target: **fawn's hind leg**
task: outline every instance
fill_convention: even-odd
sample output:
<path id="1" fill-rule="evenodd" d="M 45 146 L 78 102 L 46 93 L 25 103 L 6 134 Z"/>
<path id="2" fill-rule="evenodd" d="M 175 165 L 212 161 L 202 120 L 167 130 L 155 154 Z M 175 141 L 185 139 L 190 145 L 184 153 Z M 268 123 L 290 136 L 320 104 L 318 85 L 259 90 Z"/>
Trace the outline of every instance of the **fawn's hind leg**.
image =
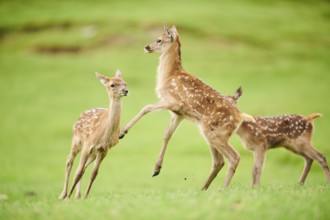
<path id="1" fill-rule="evenodd" d="M 222 144 L 224 145 L 219 146 L 218 150 L 227 157 L 228 161 L 229 161 L 229 165 L 225 180 L 223 186 L 224 188 L 228 187 L 235 172 L 240 160 L 240 156 L 238 152 L 228 143 Z"/>
<path id="2" fill-rule="evenodd" d="M 212 158 L 212 166 L 211 171 L 202 189 L 203 190 L 207 190 L 210 185 L 217 175 L 224 165 L 225 164 L 223 156 L 217 149 L 211 146 L 210 145 L 210 150 Z"/>
<path id="3" fill-rule="evenodd" d="M 89 152 L 85 150 L 85 152 L 83 149 L 81 156 L 80 163 L 76 171 L 72 187 L 71 188 L 67 197 L 70 198 L 77 184 L 81 179 L 84 173 L 85 168 L 84 170 L 85 165 L 87 162 L 89 156 Z"/>
<path id="4" fill-rule="evenodd" d="M 81 197 L 81 184 L 82 180 L 80 179 L 81 180 L 77 183 L 76 188 L 76 192 L 75 197 L 76 199 L 80 199 Z M 97 155 L 93 155 L 89 156 L 89 157 L 86 163 L 84 169 L 84 173 L 85 171 L 89 164 L 90 164 L 95 160 L 96 156 Z"/>
<path id="5" fill-rule="evenodd" d="M 94 181 L 95 180 L 98 173 L 99 168 L 101 164 L 101 163 L 105 157 L 107 153 L 107 151 L 103 152 L 101 152 L 97 154 L 96 159 L 94 165 L 94 167 L 92 171 L 90 179 L 86 192 L 85 198 L 87 198 L 88 195 L 90 191 L 92 185 Z"/>
<path id="6" fill-rule="evenodd" d="M 210 138 L 205 135 L 207 137 L 208 141 L 211 145 L 214 148 L 218 151 L 220 155 L 224 155 L 228 160 L 229 166 L 228 165 L 228 170 L 223 184 L 223 188 L 224 188 L 228 187 L 235 172 L 240 160 L 240 156 L 238 152 L 228 143 L 228 138 L 225 138 L 221 136 L 214 136 Z M 217 157 L 221 158 L 220 156 Z"/>
<path id="7" fill-rule="evenodd" d="M 304 184 L 307 176 L 311 168 L 312 162 L 313 164 L 313 159 L 308 156 L 303 154 L 302 156 L 304 157 L 305 163 L 303 171 L 299 180 L 299 182 L 302 186 Z"/>
<path id="8" fill-rule="evenodd" d="M 328 183 L 330 183 L 330 172 L 325 156 L 319 152 L 311 145 L 309 145 L 306 149 L 306 154 L 311 158 L 317 161 L 321 166 L 327 179 Z"/>
<path id="9" fill-rule="evenodd" d="M 62 200 L 66 198 L 67 196 L 67 192 L 69 179 L 73 164 L 74 160 L 76 156 L 80 151 L 80 149 L 78 145 L 75 145 L 73 142 L 71 149 L 71 150 L 68 157 L 66 162 L 65 177 L 63 190 L 61 194 L 58 198 L 58 199 Z"/>

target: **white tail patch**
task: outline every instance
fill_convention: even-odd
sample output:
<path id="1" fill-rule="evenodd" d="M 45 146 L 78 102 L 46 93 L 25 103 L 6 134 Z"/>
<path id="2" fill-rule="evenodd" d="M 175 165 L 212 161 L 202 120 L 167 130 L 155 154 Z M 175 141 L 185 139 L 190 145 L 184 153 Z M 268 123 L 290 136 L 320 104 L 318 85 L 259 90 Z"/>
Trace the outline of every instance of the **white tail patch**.
<path id="1" fill-rule="evenodd" d="M 248 122 L 256 122 L 253 116 L 250 115 L 245 113 L 241 113 L 241 117 L 243 121 Z"/>

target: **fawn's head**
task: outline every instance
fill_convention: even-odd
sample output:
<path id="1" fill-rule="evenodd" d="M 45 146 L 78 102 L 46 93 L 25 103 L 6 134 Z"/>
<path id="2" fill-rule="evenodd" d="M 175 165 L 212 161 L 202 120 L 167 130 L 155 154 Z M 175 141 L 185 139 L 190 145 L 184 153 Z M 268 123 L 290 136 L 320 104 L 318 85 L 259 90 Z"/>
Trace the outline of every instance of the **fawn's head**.
<path id="1" fill-rule="evenodd" d="M 96 72 L 96 76 L 100 81 L 106 88 L 109 97 L 120 98 L 127 95 L 128 93 L 128 91 L 126 87 L 126 83 L 122 78 L 121 73 L 118 69 L 114 77 L 107 77 L 103 75 Z"/>
<path id="2" fill-rule="evenodd" d="M 175 26 L 171 26 L 173 27 L 170 29 L 168 28 L 166 24 L 164 26 L 164 32 L 161 36 L 157 38 L 156 42 L 154 42 L 150 44 L 145 46 L 145 51 L 149 53 L 155 52 L 162 53 L 168 49 L 178 38 L 179 35 Z"/>

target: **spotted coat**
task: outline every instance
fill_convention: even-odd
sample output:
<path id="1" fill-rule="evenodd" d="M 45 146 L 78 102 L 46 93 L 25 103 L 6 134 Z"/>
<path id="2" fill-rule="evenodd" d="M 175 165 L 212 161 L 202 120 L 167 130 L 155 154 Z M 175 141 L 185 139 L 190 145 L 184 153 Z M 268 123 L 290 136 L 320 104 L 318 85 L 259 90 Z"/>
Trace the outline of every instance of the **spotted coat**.
<path id="1" fill-rule="evenodd" d="M 288 145 L 296 139 L 306 134 L 311 134 L 313 127 L 312 122 L 308 120 L 305 116 L 293 114 L 286 114 L 273 117 L 266 117 L 254 116 L 256 122 L 243 122 L 237 131 L 237 133 L 244 141 L 247 148 L 252 149 L 254 144 L 262 142 L 266 144 L 268 148 L 272 148 L 277 147 L 281 145 Z"/>
<path id="2" fill-rule="evenodd" d="M 87 135 L 91 135 L 96 129 L 100 124 L 100 120 L 104 115 L 106 113 L 107 109 L 103 108 L 94 108 L 96 109 L 91 109 L 86 111 L 82 113 L 75 124 L 74 123 L 73 129 L 75 132 L 79 132 L 84 134 Z"/>
<path id="3" fill-rule="evenodd" d="M 225 128 L 230 131 L 235 129 L 241 120 L 240 113 L 235 103 L 223 96 L 217 91 L 206 84 L 196 77 L 182 71 L 183 72 L 178 72 L 170 78 L 170 82 L 161 90 L 166 90 L 166 98 L 170 97 L 169 99 L 173 100 L 177 103 L 181 103 L 182 105 L 180 112 L 184 117 L 195 122 L 202 123 L 204 128 L 208 128 L 211 130 Z"/>

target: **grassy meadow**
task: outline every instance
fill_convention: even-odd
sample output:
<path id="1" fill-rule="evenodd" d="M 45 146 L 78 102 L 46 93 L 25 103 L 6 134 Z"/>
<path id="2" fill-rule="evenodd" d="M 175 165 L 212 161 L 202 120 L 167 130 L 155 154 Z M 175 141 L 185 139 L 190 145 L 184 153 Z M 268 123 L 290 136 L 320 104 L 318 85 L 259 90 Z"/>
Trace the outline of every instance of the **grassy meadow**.
<path id="1" fill-rule="evenodd" d="M 72 126 L 82 111 L 96 107 L 109 107 L 108 99 L 104 88 L 95 77 L 95 71 L 111 76 L 119 68 L 128 85 L 129 95 L 123 98 L 122 127 L 145 105 L 157 101 L 154 90 L 159 54 L 144 54 L 143 47 L 157 38 L 162 32 L 164 23 L 175 24 L 180 34 L 183 64 L 185 70 L 197 76 L 223 94 L 232 94 L 240 84 L 243 88 L 243 95 L 239 101 L 239 108 L 248 114 L 269 116 L 287 113 L 308 114 L 319 111 L 324 117 L 315 120 L 314 146 L 330 160 L 329 132 L 330 116 L 330 5 L 329 1 L 313 0 L 296 1 L 272 0 L 268 1 L 256 0 L 204 0 L 130 1 L 110 0 L 79 1 L 69 0 L 47 1 L 1 0 L 0 5 L 0 96 L 1 100 L 0 145 L 0 219 L 205 219 L 307 219 L 330 219 L 330 188 L 319 165 L 315 161 L 304 187 L 297 184 L 304 165 L 304 160 L 282 149 L 269 151 L 261 179 L 262 187 L 251 190 L 253 155 L 243 147 L 237 136 L 233 135 L 231 143 L 241 155 L 241 161 L 229 188 L 219 190 L 227 170 L 227 163 L 206 193 L 199 190 L 210 172 L 211 158 L 208 147 L 198 130 L 191 122 L 184 121 L 170 142 L 162 171 L 158 177 L 151 177 L 162 142 L 162 137 L 170 118 L 168 112 L 158 112 L 145 116 L 116 147 L 110 150 L 101 167 L 88 199 L 61 201 L 57 200 L 63 186 L 65 161 L 70 149 Z M 88 168 L 82 186 L 83 193 L 90 173 Z"/>

